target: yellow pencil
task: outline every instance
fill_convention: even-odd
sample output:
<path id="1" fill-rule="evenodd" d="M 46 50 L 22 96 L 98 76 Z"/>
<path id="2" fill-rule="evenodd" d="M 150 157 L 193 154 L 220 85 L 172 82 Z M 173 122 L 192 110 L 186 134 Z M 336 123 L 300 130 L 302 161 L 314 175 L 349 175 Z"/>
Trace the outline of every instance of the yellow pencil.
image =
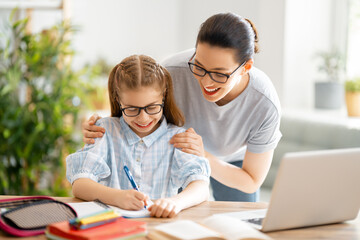
<path id="1" fill-rule="evenodd" d="M 110 219 L 115 218 L 120 216 L 114 212 L 106 212 L 108 213 L 104 213 L 97 215 L 86 218 L 84 218 L 80 219 L 79 223 L 82 225 L 90 224 L 93 223 Z"/>

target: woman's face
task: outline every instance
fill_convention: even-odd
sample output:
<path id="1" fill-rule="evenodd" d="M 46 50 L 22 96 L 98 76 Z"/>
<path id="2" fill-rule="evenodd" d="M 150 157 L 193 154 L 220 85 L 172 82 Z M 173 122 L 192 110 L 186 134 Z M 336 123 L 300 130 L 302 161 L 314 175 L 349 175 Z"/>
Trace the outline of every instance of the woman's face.
<path id="1" fill-rule="evenodd" d="M 151 109 L 158 108 L 153 104 L 162 104 L 163 100 L 163 95 L 161 91 L 156 88 L 152 87 L 141 87 L 138 89 L 134 89 L 134 90 L 126 88 L 122 90 L 120 103 L 122 109 L 130 107 L 129 111 L 137 111 L 136 107 L 144 107 L 149 106 L 148 111 L 154 111 Z M 159 113 L 152 115 L 145 112 L 145 109 L 141 109 L 140 114 L 134 117 L 126 116 L 123 111 L 122 115 L 125 121 L 129 126 L 138 136 L 142 138 L 152 133 L 158 128 L 160 124 L 159 122 L 161 118 L 163 113 L 162 108 Z M 136 108 L 130 108 L 134 106 Z"/>
<path id="2" fill-rule="evenodd" d="M 235 98 L 246 88 L 247 80 L 245 85 L 242 79 L 246 72 L 243 66 L 242 66 L 233 73 L 226 83 L 219 83 L 212 80 L 208 73 L 203 77 L 198 76 L 194 75 L 198 82 L 200 86 L 204 97 L 207 101 L 214 102 L 224 101 L 224 105 Z M 229 75 L 240 65 L 235 59 L 235 50 L 228 48 L 224 48 L 211 45 L 207 43 L 203 43 L 199 42 L 196 49 L 196 54 L 193 63 L 211 72 L 215 72 L 222 73 Z"/>

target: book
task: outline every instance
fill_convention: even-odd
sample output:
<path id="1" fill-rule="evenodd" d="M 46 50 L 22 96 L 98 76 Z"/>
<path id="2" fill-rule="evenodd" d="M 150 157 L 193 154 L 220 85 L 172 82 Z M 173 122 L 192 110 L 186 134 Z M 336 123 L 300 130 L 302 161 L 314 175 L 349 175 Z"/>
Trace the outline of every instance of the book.
<path id="1" fill-rule="evenodd" d="M 199 223 L 191 220 L 181 220 L 163 224 L 157 226 L 152 230 L 149 233 L 147 237 L 154 240 L 170 239 L 175 240 L 185 239 L 190 240 L 205 240 L 214 239 L 222 240 L 226 239 L 237 240 L 268 240 L 272 238 L 253 228 L 248 224 L 238 219 L 227 216 L 214 215 L 204 219 L 204 220 Z"/>
<path id="2" fill-rule="evenodd" d="M 48 225 L 45 232 L 46 236 L 50 239 L 58 239 L 81 240 L 90 240 L 123 239 L 128 239 L 137 237 L 146 236 L 147 231 L 145 222 L 131 220 L 120 217 L 114 222 L 109 223 L 99 226 L 91 228 L 79 230 L 72 228 L 68 221 L 59 222 Z"/>
<path id="3" fill-rule="evenodd" d="M 150 212 L 146 209 L 145 208 L 140 210 L 135 211 L 131 210 L 126 210 L 113 206 L 109 205 L 101 204 L 95 201 L 91 201 L 87 202 L 73 203 L 68 203 L 77 213 L 78 217 L 80 218 L 84 216 L 94 214 L 94 213 L 102 211 L 108 207 L 112 208 L 117 213 L 121 216 L 127 218 L 145 218 L 150 217 Z M 152 205 L 151 201 L 148 206 L 148 207 Z"/>

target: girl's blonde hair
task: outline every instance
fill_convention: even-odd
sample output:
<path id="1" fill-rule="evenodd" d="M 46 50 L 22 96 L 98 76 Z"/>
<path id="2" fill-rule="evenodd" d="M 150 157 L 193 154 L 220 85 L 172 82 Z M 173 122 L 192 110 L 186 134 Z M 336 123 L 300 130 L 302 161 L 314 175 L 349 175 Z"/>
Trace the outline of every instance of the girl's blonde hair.
<path id="1" fill-rule="evenodd" d="M 178 126 L 183 126 L 185 122 L 184 116 L 180 109 L 176 105 L 174 97 L 172 79 L 168 71 L 149 56 L 141 55 L 132 55 L 123 60 L 113 68 L 110 74 L 108 82 L 108 86 L 111 111 L 111 117 L 119 117 L 123 114 L 120 109 L 120 95 L 124 88 L 125 87 L 132 90 L 142 87 L 158 87 L 163 94 L 164 98 L 164 105 L 163 112 L 168 122 Z"/>

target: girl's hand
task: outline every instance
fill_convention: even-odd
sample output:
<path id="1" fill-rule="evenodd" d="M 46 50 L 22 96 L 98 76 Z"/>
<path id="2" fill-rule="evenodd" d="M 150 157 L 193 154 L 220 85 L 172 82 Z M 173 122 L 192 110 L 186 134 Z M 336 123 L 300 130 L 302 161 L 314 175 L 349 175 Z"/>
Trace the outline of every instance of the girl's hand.
<path id="1" fill-rule="evenodd" d="M 96 114 L 95 114 L 91 116 L 88 121 L 85 121 L 82 125 L 83 138 L 83 142 L 87 144 L 91 144 L 95 143 L 94 137 L 95 138 L 99 138 L 103 136 L 103 133 L 105 133 L 105 129 L 101 127 L 94 125 L 98 119 L 101 119 L 101 117 Z"/>
<path id="2" fill-rule="evenodd" d="M 201 157 L 205 157 L 205 152 L 203 144 L 202 137 L 196 133 L 194 129 L 190 128 L 185 131 L 185 132 L 177 134 L 172 137 L 169 144 L 173 144 L 175 148 L 179 148 L 180 149 L 184 152 L 196 155 Z"/>
<path id="3" fill-rule="evenodd" d="M 166 199 L 159 199 L 155 201 L 154 202 L 148 209 L 150 211 L 150 215 L 153 217 L 157 217 L 170 218 L 175 217 L 181 210 L 173 200 L 164 198 Z"/>
<path id="4" fill-rule="evenodd" d="M 140 210 L 144 208 L 149 198 L 148 196 L 136 190 L 119 190 L 119 194 L 116 195 L 117 201 L 116 200 L 116 205 L 123 209 L 130 210 Z"/>

